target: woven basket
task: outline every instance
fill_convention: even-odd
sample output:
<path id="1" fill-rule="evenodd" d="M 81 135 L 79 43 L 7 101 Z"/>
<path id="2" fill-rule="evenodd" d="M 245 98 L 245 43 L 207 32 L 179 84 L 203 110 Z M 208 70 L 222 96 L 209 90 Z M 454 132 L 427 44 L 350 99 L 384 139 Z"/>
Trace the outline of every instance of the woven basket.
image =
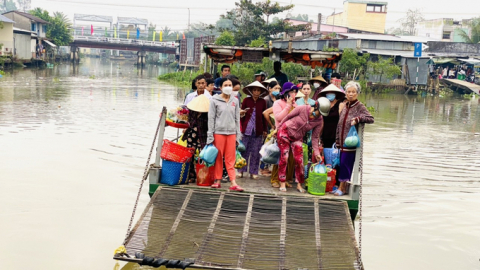
<path id="1" fill-rule="evenodd" d="M 163 160 L 162 165 L 161 177 L 160 182 L 161 184 L 172 185 L 186 184 L 187 182 L 190 163 L 181 163 L 165 160 Z"/>
<path id="2" fill-rule="evenodd" d="M 183 163 L 190 161 L 196 149 L 192 148 L 188 148 L 180 145 L 176 143 L 170 141 L 166 139 L 164 139 L 161 153 L 161 157 L 164 161 L 165 160 Z"/>
<path id="3" fill-rule="evenodd" d="M 307 188 L 308 193 L 315 195 L 325 195 L 327 180 L 327 173 L 322 174 L 316 173 L 314 171 L 314 166 L 313 164 L 310 168 L 309 172 L 308 183 L 308 190 Z"/>

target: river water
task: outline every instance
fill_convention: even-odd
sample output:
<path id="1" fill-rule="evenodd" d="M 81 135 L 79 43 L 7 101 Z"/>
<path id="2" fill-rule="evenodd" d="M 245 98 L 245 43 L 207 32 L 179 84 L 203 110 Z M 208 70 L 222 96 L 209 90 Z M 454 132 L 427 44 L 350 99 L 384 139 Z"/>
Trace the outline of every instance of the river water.
<path id="1" fill-rule="evenodd" d="M 77 67 L 62 63 L 52 69 L 36 70 L 25 69 L 12 72 L 0 79 L 0 269 L 114 269 L 116 263 L 111 259 L 114 251 L 123 240 L 162 106 L 174 107 L 183 100 L 183 89 L 158 81 L 155 76 L 168 71 L 164 68 L 151 66 L 142 71 L 127 63 L 103 62 L 97 59 L 87 59 Z M 480 269 L 480 100 L 476 98 L 425 96 L 416 97 L 390 94 L 360 96 L 366 105 L 375 107 L 375 124 L 367 126 L 365 135 L 362 246 L 363 261 L 366 269 Z M 149 200 L 147 186 L 142 191 L 138 213 L 142 210 Z M 168 136 L 175 136 L 173 129 L 168 129 Z"/>

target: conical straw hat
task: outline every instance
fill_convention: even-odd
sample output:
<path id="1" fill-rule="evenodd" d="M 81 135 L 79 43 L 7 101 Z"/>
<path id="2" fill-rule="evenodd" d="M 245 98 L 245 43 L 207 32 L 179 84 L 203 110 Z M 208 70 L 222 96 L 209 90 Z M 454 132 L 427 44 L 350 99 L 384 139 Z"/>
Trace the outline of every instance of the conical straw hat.
<path id="1" fill-rule="evenodd" d="M 192 110 L 198 112 L 207 112 L 209 111 L 210 103 L 210 99 L 203 94 L 196 97 L 190 102 L 187 104 L 187 108 L 190 110 Z"/>
<path id="2" fill-rule="evenodd" d="M 306 96 L 300 91 L 299 90 L 295 97 L 295 99 L 299 98 L 303 98 Z"/>
<path id="3" fill-rule="evenodd" d="M 320 92 L 321 97 L 322 96 L 325 96 L 327 92 L 331 92 L 338 93 L 344 96 L 345 96 L 345 93 L 334 84 L 330 84 Z"/>
<path id="4" fill-rule="evenodd" d="M 254 82 L 246 86 L 243 90 L 243 92 L 247 95 L 253 96 L 252 95 L 251 91 L 255 88 L 257 88 L 261 90 L 260 98 L 267 96 L 269 93 L 267 89 L 259 82 L 258 81 L 254 81 Z"/>
<path id="5" fill-rule="evenodd" d="M 262 82 L 262 83 L 266 88 L 270 83 L 271 82 L 273 81 L 278 82 L 276 79 L 277 78 L 272 78 L 268 79 Z"/>

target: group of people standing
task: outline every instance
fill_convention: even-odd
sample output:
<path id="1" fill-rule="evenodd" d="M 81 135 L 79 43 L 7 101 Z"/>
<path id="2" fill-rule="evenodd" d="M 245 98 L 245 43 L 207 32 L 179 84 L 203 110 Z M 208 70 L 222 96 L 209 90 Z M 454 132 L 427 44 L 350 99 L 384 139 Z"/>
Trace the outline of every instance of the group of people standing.
<path id="1" fill-rule="evenodd" d="M 213 188 L 220 188 L 222 179 L 227 175 L 230 181 L 230 191 L 244 191 L 236 182 L 236 178 L 243 178 L 245 173 L 249 173 L 251 179 L 258 179 L 259 174 L 270 175 L 272 187 L 277 188 L 283 192 L 295 182 L 297 191 L 304 193 L 304 149 L 302 145 L 308 142 L 310 158 L 313 163 L 322 161 L 323 147 L 332 147 L 335 143 L 341 150 L 338 178 L 340 184 L 334 195 L 343 195 L 346 191 L 345 182 L 350 180 L 355 158 L 355 149 L 344 148 L 343 143 L 351 126 L 361 123 L 373 123 L 373 117 L 357 98 L 361 90 L 360 85 L 353 81 L 346 84 L 345 91 L 332 84 L 328 84 L 322 76 L 312 78 L 309 82 L 296 85 L 288 81 L 288 76 L 281 72 L 281 62 L 275 62 L 274 66 L 275 74 L 268 79 L 265 73 L 261 71 L 255 73 L 255 81 L 242 89 L 245 96 L 242 102 L 240 92 L 241 84 L 235 76 L 230 75 L 230 67 L 225 65 L 221 67 L 222 77 L 215 80 L 202 75 L 195 79 L 195 91 L 187 95 L 185 103 L 189 109 L 189 127 L 185 132 L 183 138 L 187 143 L 187 147 L 193 147 L 200 151 L 208 144 L 212 144 L 219 150 L 215 163 Z M 279 165 L 273 165 L 270 172 L 269 165 L 261 162 L 260 150 L 267 137 L 275 137 L 280 151 Z M 246 149 L 242 154 L 248 165 L 235 172 L 236 148 L 242 142 Z M 191 181 L 196 180 L 194 166 L 190 166 L 189 176 Z"/>

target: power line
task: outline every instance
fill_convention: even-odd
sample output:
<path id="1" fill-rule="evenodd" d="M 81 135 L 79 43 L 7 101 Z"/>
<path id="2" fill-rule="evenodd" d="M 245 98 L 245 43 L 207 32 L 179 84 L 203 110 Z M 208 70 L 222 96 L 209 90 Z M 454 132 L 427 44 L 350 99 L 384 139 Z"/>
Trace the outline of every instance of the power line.
<path id="1" fill-rule="evenodd" d="M 230 8 L 209 7 L 208 8 L 204 7 L 190 7 L 168 6 L 158 6 L 152 5 L 122 4 L 118 3 L 112 4 L 101 3 L 95 2 L 73 1 L 55 0 L 54 0 L 46 0 L 52 2 L 57 2 L 73 4 L 88 5 L 92 5 L 113 6 L 121 6 L 135 8 L 146 8 L 167 9 L 188 9 L 186 8 L 201 10 L 226 10 Z"/>

